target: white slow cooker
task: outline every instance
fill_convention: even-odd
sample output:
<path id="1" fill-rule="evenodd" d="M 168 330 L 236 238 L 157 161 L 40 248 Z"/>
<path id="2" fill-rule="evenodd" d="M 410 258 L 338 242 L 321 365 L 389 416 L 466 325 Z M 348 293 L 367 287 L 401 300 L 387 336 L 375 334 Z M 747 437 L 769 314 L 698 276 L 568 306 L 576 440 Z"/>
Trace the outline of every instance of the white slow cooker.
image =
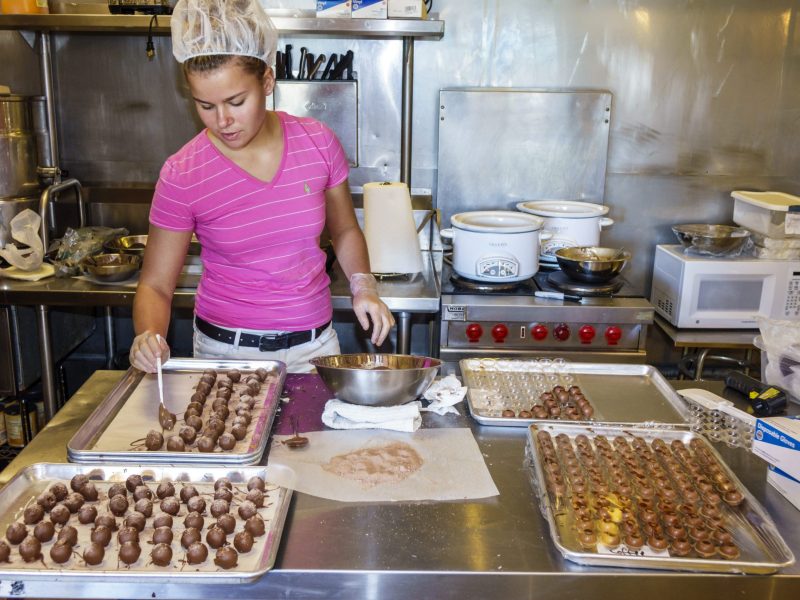
<path id="1" fill-rule="evenodd" d="M 443 238 L 453 240 L 453 269 L 458 275 L 472 280 L 488 282 L 509 282 L 522 281 L 531 277 L 539 270 L 540 232 L 544 220 L 534 215 L 510 211 L 475 211 L 456 214 L 450 217 L 452 227 L 439 232 Z M 541 233 L 541 239 L 549 238 L 549 234 Z"/>
<path id="2" fill-rule="evenodd" d="M 544 218 L 544 230 L 552 234 L 552 237 L 541 245 L 539 260 L 550 263 L 556 263 L 555 252 L 562 248 L 580 246 L 600 246 L 600 233 L 602 228 L 613 224 L 613 219 L 602 216 L 610 211 L 607 206 L 592 203 L 566 200 L 543 200 L 517 203 L 517 210 Z"/>

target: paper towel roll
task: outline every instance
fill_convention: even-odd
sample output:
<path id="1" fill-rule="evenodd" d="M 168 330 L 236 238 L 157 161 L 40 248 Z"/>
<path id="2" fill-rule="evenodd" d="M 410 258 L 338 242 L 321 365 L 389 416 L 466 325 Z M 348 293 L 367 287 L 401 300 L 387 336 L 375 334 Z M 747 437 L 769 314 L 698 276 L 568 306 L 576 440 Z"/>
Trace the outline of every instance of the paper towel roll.
<path id="1" fill-rule="evenodd" d="M 406 184 L 397 182 L 374 182 L 365 184 L 363 188 L 364 202 L 365 236 L 368 248 L 372 273 L 402 273 L 406 274 L 417 273 L 422 270 L 422 258 L 418 240 L 409 191 Z"/>

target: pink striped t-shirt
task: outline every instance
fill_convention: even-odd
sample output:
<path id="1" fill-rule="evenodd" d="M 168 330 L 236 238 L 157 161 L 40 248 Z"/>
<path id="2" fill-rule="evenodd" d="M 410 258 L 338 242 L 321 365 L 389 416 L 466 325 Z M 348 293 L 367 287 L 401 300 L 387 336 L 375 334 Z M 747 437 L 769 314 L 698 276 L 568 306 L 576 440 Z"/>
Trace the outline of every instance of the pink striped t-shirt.
<path id="1" fill-rule="evenodd" d="M 198 316 L 219 326 L 244 329 L 298 331 L 318 327 L 331 319 L 332 309 L 328 277 L 325 271 L 325 253 L 319 248 L 319 238 L 325 223 L 325 191 L 344 182 L 348 176 L 348 165 L 345 154 L 335 134 L 325 125 L 313 119 L 296 117 L 277 111 L 283 131 L 284 149 L 279 168 L 271 182 L 263 182 L 249 174 L 219 152 L 204 130 L 168 159 L 162 168 L 150 211 L 150 222 L 160 228 L 176 231 L 194 231 L 202 246 L 203 273 L 197 290 L 195 311 Z"/>

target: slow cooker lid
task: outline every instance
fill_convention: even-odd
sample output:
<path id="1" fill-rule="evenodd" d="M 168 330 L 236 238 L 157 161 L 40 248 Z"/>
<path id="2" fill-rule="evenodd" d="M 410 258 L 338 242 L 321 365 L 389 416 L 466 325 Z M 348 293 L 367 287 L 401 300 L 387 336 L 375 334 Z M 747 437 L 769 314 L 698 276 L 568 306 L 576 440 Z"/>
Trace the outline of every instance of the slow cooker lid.
<path id="1" fill-rule="evenodd" d="M 455 227 L 465 230 L 478 232 L 499 233 L 522 233 L 539 230 L 543 224 L 542 219 L 529 214 L 510 211 L 474 211 L 470 212 L 460 213 L 451 216 L 451 224 Z"/>
<path id="2" fill-rule="evenodd" d="M 538 201 L 530 201 L 518 204 L 518 209 L 524 212 L 545 217 L 582 218 L 587 218 L 598 217 L 607 214 L 609 210 L 607 206 L 586 202 L 564 200 L 542 200 Z"/>

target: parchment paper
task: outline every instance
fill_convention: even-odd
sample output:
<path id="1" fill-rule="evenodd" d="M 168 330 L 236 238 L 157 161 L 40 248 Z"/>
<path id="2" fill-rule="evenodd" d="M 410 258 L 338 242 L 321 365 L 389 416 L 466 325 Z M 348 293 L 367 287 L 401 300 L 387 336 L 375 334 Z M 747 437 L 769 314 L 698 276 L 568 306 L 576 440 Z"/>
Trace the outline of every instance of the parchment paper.
<path id="1" fill-rule="evenodd" d="M 304 493 L 328 499 L 347 502 L 406 501 L 435 500 L 439 501 L 475 499 L 499 495 L 471 431 L 466 428 L 436 429 L 420 429 L 413 434 L 397 432 L 369 430 L 328 431 L 304 433 L 310 440 L 309 446 L 299 449 L 290 449 L 281 442 L 289 436 L 275 436 L 269 457 L 269 465 L 287 465 L 296 475 L 296 482 L 273 481 L 278 485 L 290 487 Z M 360 483 L 323 470 L 322 465 L 328 463 L 332 457 L 369 447 L 381 446 L 398 441 L 410 444 L 423 459 L 423 466 L 408 478 L 399 482 L 366 487 Z"/>

